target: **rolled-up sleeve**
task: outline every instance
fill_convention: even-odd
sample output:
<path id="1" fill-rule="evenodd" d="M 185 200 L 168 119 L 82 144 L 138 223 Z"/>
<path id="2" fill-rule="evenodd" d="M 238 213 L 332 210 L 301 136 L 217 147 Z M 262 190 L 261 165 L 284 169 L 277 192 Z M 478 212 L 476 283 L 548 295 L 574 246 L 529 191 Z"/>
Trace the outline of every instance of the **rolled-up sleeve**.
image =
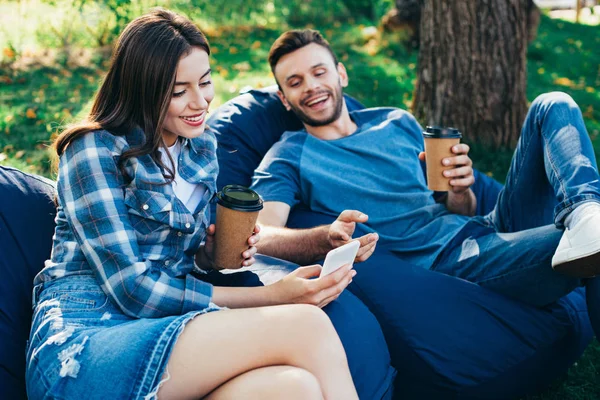
<path id="1" fill-rule="evenodd" d="M 115 158 L 118 154 L 111 140 L 103 136 L 109 133 L 91 132 L 71 142 L 61 157 L 57 185 L 59 204 L 63 207 L 68 223 L 72 229 L 86 259 L 106 294 L 129 316 L 140 318 L 148 318 L 178 315 L 193 310 L 201 310 L 209 305 L 212 295 L 212 285 L 194 278 L 191 274 L 180 277 L 172 277 L 154 263 L 142 258 L 135 232 L 131 224 L 124 198 L 121 175 Z"/>

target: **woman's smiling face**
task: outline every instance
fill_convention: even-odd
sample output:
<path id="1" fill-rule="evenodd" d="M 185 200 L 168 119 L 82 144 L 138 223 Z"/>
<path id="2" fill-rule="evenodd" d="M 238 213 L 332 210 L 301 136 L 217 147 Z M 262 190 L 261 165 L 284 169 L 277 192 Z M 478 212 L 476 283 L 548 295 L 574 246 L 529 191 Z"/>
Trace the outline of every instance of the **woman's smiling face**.
<path id="1" fill-rule="evenodd" d="M 193 138 L 198 137 L 205 131 L 205 122 L 209 106 L 214 97 L 214 89 L 212 84 L 210 67 L 208 54 L 202 49 L 194 47 L 189 54 L 181 58 L 178 64 L 176 74 L 176 80 L 171 100 L 166 117 L 163 130 L 163 138 L 168 147 L 173 145 L 178 137 Z"/>

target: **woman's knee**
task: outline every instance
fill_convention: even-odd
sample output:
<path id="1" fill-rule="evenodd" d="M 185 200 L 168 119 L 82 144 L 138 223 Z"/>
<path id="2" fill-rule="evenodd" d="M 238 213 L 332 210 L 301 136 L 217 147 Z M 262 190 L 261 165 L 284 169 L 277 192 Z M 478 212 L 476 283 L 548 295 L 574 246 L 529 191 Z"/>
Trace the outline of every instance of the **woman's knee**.
<path id="1" fill-rule="evenodd" d="M 289 305 L 287 310 L 284 310 L 284 317 L 287 323 L 296 327 L 298 331 L 318 334 L 322 336 L 328 334 L 335 335 L 335 330 L 331 321 L 323 310 L 315 306 L 303 304 L 296 304 L 294 305 Z"/>
<path id="2" fill-rule="evenodd" d="M 270 383 L 274 385 L 273 390 L 273 398 L 280 398 L 304 400 L 307 399 L 321 399 L 323 398 L 321 386 L 317 378 L 311 373 L 305 369 L 293 367 L 289 367 L 284 371 L 278 374 Z"/>

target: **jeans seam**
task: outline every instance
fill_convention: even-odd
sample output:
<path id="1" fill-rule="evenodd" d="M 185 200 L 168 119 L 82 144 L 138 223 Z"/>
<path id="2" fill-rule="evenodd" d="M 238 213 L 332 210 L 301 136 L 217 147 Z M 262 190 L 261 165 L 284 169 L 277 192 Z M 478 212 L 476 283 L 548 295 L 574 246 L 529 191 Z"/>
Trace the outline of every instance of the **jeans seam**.
<path id="1" fill-rule="evenodd" d="M 525 161 L 525 157 L 522 157 L 517 167 L 517 171 L 514 184 L 514 187 L 517 187 L 519 182 L 522 169 L 522 166 Z M 504 227 L 506 231 L 512 231 L 512 223 L 511 218 L 506 218 L 503 222 Z M 533 138 L 532 134 L 528 139 L 524 149 L 524 153 L 527 154 Z M 508 201 L 509 205 L 510 204 L 514 195 L 515 191 L 511 189 Z"/>
<path id="2" fill-rule="evenodd" d="M 546 146 L 544 146 L 544 150 L 548 158 L 551 167 L 553 171 L 559 182 L 559 189 L 562 193 L 565 199 L 569 199 L 566 191 L 564 187 L 564 182 L 557 169 L 551 153 L 549 150 L 549 146 L 547 145 L 547 141 L 545 137 L 542 135 L 542 139 L 546 142 Z M 555 221 L 556 223 L 556 218 Z"/>

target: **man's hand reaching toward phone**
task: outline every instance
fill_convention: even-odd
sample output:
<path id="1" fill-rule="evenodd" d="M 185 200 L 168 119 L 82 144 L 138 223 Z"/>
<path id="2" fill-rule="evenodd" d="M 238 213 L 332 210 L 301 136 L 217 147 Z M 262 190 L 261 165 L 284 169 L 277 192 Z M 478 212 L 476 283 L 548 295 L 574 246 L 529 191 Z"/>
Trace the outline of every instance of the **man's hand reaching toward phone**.
<path id="1" fill-rule="evenodd" d="M 333 223 L 329 226 L 328 239 L 330 246 L 334 249 L 343 245 L 351 241 L 356 227 L 356 223 L 365 223 L 368 219 L 367 215 L 357 210 L 344 210 Z M 370 233 L 356 239 L 360 242 L 360 246 L 354 262 L 361 262 L 366 260 L 372 255 L 375 250 L 379 237 L 377 233 Z"/>

